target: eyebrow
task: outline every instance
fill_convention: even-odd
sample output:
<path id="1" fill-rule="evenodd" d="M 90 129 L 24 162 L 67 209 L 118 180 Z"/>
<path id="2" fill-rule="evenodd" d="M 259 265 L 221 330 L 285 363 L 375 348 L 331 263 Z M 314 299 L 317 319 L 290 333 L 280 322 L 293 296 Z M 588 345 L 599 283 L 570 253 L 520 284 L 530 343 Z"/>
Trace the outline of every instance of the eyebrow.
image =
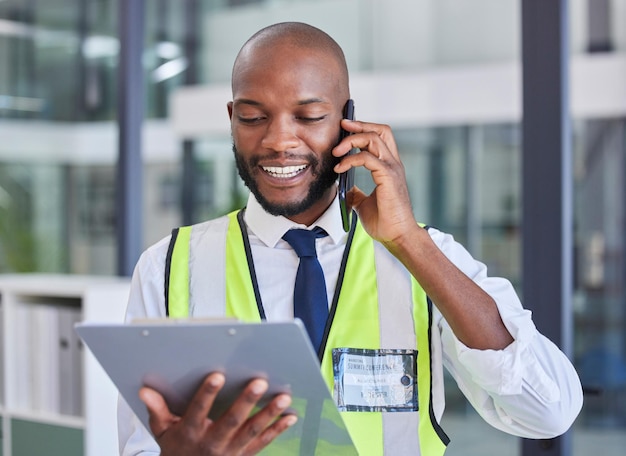
<path id="1" fill-rule="evenodd" d="M 237 99 L 233 101 L 234 105 L 238 105 L 243 104 L 255 106 L 261 106 L 261 103 L 257 101 L 250 99 Z"/>
<path id="2" fill-rule="evenodd" d="M 325 100 L 320 98 L 310 98 L 308 99 L 302 100 L 298 102 L 298 105 L 303 105 L 314 104 L 318 103 L 325 104 L 330 103 Z"/>
<path id="3" fill-rule="evenodd" d="M 313 104 L 329 104 L 330 102 L 325 100 L 321 98 L 307 98 L 309 99 L 304 99 L 297 102 L 297 105 L 301 106 Z M 252 99 L 241 98 L 237 99 L 232 102 L 236 105 L 242 105 L 240 104 L 255 106 L 262 106 L 262 103 Z"/>

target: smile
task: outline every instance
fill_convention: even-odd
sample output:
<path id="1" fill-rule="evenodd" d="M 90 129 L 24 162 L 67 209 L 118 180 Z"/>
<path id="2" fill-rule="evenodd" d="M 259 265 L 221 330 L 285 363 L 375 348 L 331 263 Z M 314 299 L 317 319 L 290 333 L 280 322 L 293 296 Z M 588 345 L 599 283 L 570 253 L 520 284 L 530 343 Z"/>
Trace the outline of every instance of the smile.
<path id="1" fill-rule="evenodd" d="M 297 175 L 306 169 L 309 165 L 300 165 L 296 166 L 274 167 L 276 166 L 261 167 L 264 171 L 273 177 L 286 179 L 293 177 Z"/>

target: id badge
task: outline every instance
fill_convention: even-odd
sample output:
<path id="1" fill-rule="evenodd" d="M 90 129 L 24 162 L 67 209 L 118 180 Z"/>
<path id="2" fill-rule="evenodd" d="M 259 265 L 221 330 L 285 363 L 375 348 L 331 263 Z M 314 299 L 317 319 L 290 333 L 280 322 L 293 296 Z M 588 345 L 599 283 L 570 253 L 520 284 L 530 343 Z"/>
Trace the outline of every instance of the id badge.
<path id="1" fill-rule="evenodd" d="M 390 412 L 418 410 L 417 376 L 417 351 L 402 349 L 373 349 L 338 348 L 332 350 L 334 377 L 334 398 L 337 406 L 340 411 Z"/>

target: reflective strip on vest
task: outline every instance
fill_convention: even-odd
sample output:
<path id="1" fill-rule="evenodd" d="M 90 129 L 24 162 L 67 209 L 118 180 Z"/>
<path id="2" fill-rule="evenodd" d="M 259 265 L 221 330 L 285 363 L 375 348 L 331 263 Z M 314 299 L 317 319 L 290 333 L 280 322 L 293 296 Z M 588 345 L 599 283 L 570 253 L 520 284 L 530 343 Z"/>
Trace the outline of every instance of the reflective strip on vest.
<path id="1" fill-rule="evenodd" d="M 372 349 L 389 348 L 409 348 L 418 351 L 418 396 L 419 412 L 342 412 L 342 416 L 360 455 L 390 455 L 411 453 L 427 456 L 443 455 L 448 439 L 436 420 L 432 408 L 431 339 L 432 309 L 425 292 L 400 263 L 387 253 L 384 247 L 372 241 L 358 222 L 349 254 L 342 287 L 321 365 L 322 374 L 332 392 L 334 381 L 331 349 L 343 347 Z M 225 266 L 225 303 L 193 302 L 193 296 L 186 295 L 186 302 L 174 302 L 173 299 L 185 299 L 185 294 L 171 289 L 186 281 L 193 283 L 193 260 L 185 266 L 185 258 L 189 260 L 189 244 L 198 246 L 193 228 L 189 237 L 177 235 L 173 249 L 169 277 L 169 311 L 172 316 L 187 316 L 191 311 L 191 316 L 220 314 L 249 322 L 261 321 L 242 235 L 235 212 L 228 216 L 225 240 L 225 257 L 210 257 Z M 187 244 L 187 248 L 177 249 L 180 242 Z M 200 306 L 214 306 L 214 309 L 206 309 Z M 198 235 L 203 236 L 203 229 L 198 229 Z M 178 274 L 187 276 L 179 280 Z M 181 259 L 173 258 L 180 253 Z"/>

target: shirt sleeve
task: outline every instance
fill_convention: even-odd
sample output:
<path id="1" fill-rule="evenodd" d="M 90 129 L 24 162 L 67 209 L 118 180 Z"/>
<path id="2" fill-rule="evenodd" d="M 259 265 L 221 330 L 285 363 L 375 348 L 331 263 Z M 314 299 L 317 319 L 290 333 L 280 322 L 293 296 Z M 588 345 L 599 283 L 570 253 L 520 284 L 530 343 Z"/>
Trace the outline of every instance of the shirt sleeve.
<path id="1" fill-rule="evenodd" d="M 164 277 L 165 256 L 169 242 L 169 237 L 152 246 L 142 254 L 135 268 L 131 282 L 129 298 L 125 320 L 129 322 L 138 318 L 165 318 Z M 119 450 L 121 456 L 141 455 L 145 456 L 160 455 L 160 448 L 150 433 L 139 420 L 123 398 L 119 397 L 117 413 Z"/>
<path id="2" fill-rule="evenodd" d="M 572 364 L 562 351 L 536 329 L 529 310 L 524 309 L 511 283 L 506 279 L 487 276 L 487 267 L 476 260 L 448 234 L 429 227 L 431 238 L 454 264 L 493 298 L 497 306 L 503 322 L 515 341 L 503 350 L 479 350 L 469 348 L 459 340 L 441 314 L 435 310 L 434 323 L 440 332 L 443 348 L 443 363 L 457 383 L 460 389 L 483 419 L 496 428 L 508 433 L 522 437 L 538 439 L 552 438 L 565 432 L 571 425 L 582 407 L 582 390 L 579 378 Z"/>

